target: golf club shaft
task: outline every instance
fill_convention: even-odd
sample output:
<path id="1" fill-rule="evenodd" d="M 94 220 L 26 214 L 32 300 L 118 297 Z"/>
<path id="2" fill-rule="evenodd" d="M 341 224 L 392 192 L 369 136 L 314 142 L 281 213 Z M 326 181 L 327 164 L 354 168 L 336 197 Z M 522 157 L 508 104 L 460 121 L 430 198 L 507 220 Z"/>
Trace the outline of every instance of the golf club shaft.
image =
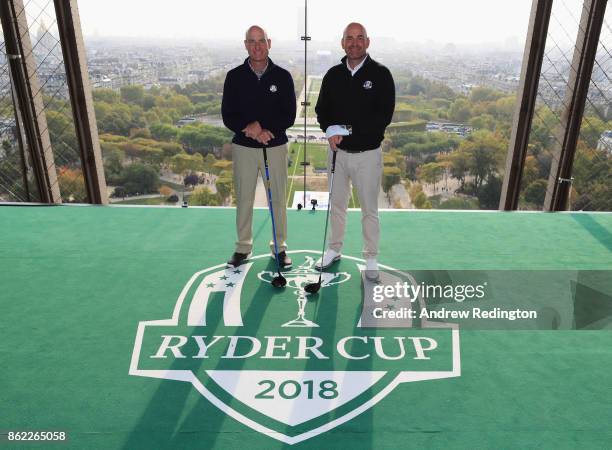
<path id="1" fill-rule="evenodd" d="M 278 247 L 277 243 L 275 221 L 274 216 L 274 212 L 272 202 L 272 196 L 271 192 L 269 170 L 268 166 L 267 151 L 267 147 L 263 147 L 263 152 L 265 172 L 267 184 L 267 188 L 269 209 L 271 217 L 273 236 L 274 247 L 275 253 L 275 258 L 277 266 L 278 274 L 281 275 L 280 264 L 278 252 Z"/>
<path id="2" fill-rule="evenodd" d="M 333 151 L 331 173 L 329 189 L 327 210 L 323 241 L 323 246 L 321 259 L 321 263 L 319 277 L 319 284 L 321 280 L 323 269 L 323 263 L 326 241 L 328 226 L 329 219 L 331 207 L 331 200 L 335 170 L 336 160 L 337 154 L 337 150 Z"/>

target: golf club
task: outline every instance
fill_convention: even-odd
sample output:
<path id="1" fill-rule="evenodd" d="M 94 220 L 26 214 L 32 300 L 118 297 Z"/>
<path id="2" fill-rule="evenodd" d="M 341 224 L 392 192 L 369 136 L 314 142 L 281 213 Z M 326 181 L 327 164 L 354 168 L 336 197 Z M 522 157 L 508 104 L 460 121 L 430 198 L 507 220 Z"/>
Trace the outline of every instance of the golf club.
<path id="1" fill-rule="evenodd" d="M 274 277 L 272 281 L 272 286 L 279 288 L 285 287 L 287 282 L 285 278 L 281 275 L 280 265 L 276 235 L 276 231 L 272 201 L 268 163 L 267 156 L 267 147 L 263 146 L 263 153 L 267 188 L 269 209 L 271 217 L 274 245 L 275 257 L 277 268 L 278 276 Z"/>
<path id="2" fill-rule="evenodd" d="M 330 214 L 331 206 L 331 197 L 333 188 L 333 184 L 335 169 L 337 151 L 333 151 L 331 173 L 329 189 L 328 198 L 328 205 L 326 217 L 325 228 L 323 242 L 323 246 L 321 260 L 321 266 L 320 266 L 318 282 L 316 283 L 311 283 L 307 284 L 304 288 L 305 291 L 311 294 L 315 294 L 319 291 L 321 287 L 323 267 L 323 260 L 326 242 L 328 223 Z"/>

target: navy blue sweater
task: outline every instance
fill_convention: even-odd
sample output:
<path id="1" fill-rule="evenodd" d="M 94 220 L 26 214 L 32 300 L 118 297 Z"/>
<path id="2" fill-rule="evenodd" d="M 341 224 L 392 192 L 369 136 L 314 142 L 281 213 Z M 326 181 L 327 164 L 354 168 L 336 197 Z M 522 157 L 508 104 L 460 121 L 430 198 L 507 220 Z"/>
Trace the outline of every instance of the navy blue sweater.
<path id="1" fill-rule="evenodd" d="M 296 113 L 296 99 L 293 80 L 290 73 L 286 70 L 276 65 L 269 59 L 268 68 L 259 80 L 250 67 L 247 58 L 243 64 L 229 71 L 226 76 L 222 100 L 222 116 L 225 126 L 235 133 L 232 142 L 246 147 L 261 148 L 262 144 L 253 139 L 246 137 L 242 130 L 251 122 L 258 121 L 262 128 L 270 131 L 276 137 L 268 143 L 269 148 L 287 143 L 286 130 L 294 124 Z"/>
<path id="2" fill-rule="evenodd" d="M 394 112 L 395 102 L 395 88 L 394 81 L 390 72 L 386 67 L 367 56 L 363 66 L 352 76 L 346 65 L 346 55 L 339 65 L 330 68 L 323 79 L 315 110 L 321 128 L 324 132 L 331 125 L 352 125 L 352 135 L 344 137 L 338 147 L 348 151 L 359 151 L 372 150 L 378 148 L 383 140 L 386 127 L 390 124 Z"/>

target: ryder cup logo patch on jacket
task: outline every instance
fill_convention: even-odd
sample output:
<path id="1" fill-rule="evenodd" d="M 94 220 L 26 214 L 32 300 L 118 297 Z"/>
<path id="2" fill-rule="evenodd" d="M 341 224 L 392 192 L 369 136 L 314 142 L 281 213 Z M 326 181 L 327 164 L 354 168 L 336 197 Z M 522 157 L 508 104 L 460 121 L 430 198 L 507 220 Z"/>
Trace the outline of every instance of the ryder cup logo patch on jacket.
<path id="1" fill-rule="evenodd" d="M 365 81 L 363 85 L 363 88 L 367 90 L 371 89 L 373 87 L 373 83 L 372 82 L 368 80 L 369 81 Z"/>
<path id="2" fill-rule="evenodd" d="M 271 85 L 269 89 L 271 93 L 276 93 L 278 89 L 277 90 L 277 86 L 273 84 L 274 85 Z"/>

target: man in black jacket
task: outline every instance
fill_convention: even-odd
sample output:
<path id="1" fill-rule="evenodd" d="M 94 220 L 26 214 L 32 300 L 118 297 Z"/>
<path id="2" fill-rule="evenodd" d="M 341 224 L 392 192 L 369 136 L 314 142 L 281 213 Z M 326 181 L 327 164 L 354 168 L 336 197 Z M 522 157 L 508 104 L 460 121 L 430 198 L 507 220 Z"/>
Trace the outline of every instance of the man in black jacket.
<path id="1" fill-rule="evenodd" d="M 357 191 L 362 211 L 363 255 L 366 260 L 366 277 L 373 281 L 379 278 L 377 260 L 380 231 L 378 213 L 378 198 L 381 184 L 383 163 L 381 145 L 386 127 L 390 124 L 395 106 L 395 90 L 393 78 L 389 70 L 372 59 L 367 52 L 370 41 L 362 24 L 352 23 L 345 28 L 341 44 L 346 54 L 340 64 L 331 68 L 324 77 L 315 110 L 321 129 L 326 132 L 330 147 L 329 162 L 331 166 L 331 152 L 338 152 L 332 197 L 330 203 L 331 233 L 329 246 L 322 258 L 317 263 L 317 268 L 325 268 L 340 259 L 345 229 L 347 207 L 350 194 L 350 180 Z"/>
<path id="2" fill-rule="evenodd" d="M 272 199 L 280 263 L 283 268 L 290 268 L 292 263 L 286 252 L 287 247 L 286 190 L 288 162 L 286 129 L 293 125 L 296 115 L 296 99 L 292 77 L 288 71 L 274 64 L 268 56 L 271 42 L 264 30 L 258 26 L 251 26 L 247 31 L 244 43 L 249 56 L 243 64 L 229 71 L 225 81 L 222 102 L 222 114 L 224 125 L 234 132 L 232 158 L 235 195 L 237 208 L 236 225 L 238 237 L 234 253 L 228 262 L 228 266 L 237 267 L 249 258 L 252 250 L 252 214 L 258 174 L 265 175 L 262 147 L 267 147 Z M 274 244 L 272 240 L 269 246 L 274 253 Z"/>

